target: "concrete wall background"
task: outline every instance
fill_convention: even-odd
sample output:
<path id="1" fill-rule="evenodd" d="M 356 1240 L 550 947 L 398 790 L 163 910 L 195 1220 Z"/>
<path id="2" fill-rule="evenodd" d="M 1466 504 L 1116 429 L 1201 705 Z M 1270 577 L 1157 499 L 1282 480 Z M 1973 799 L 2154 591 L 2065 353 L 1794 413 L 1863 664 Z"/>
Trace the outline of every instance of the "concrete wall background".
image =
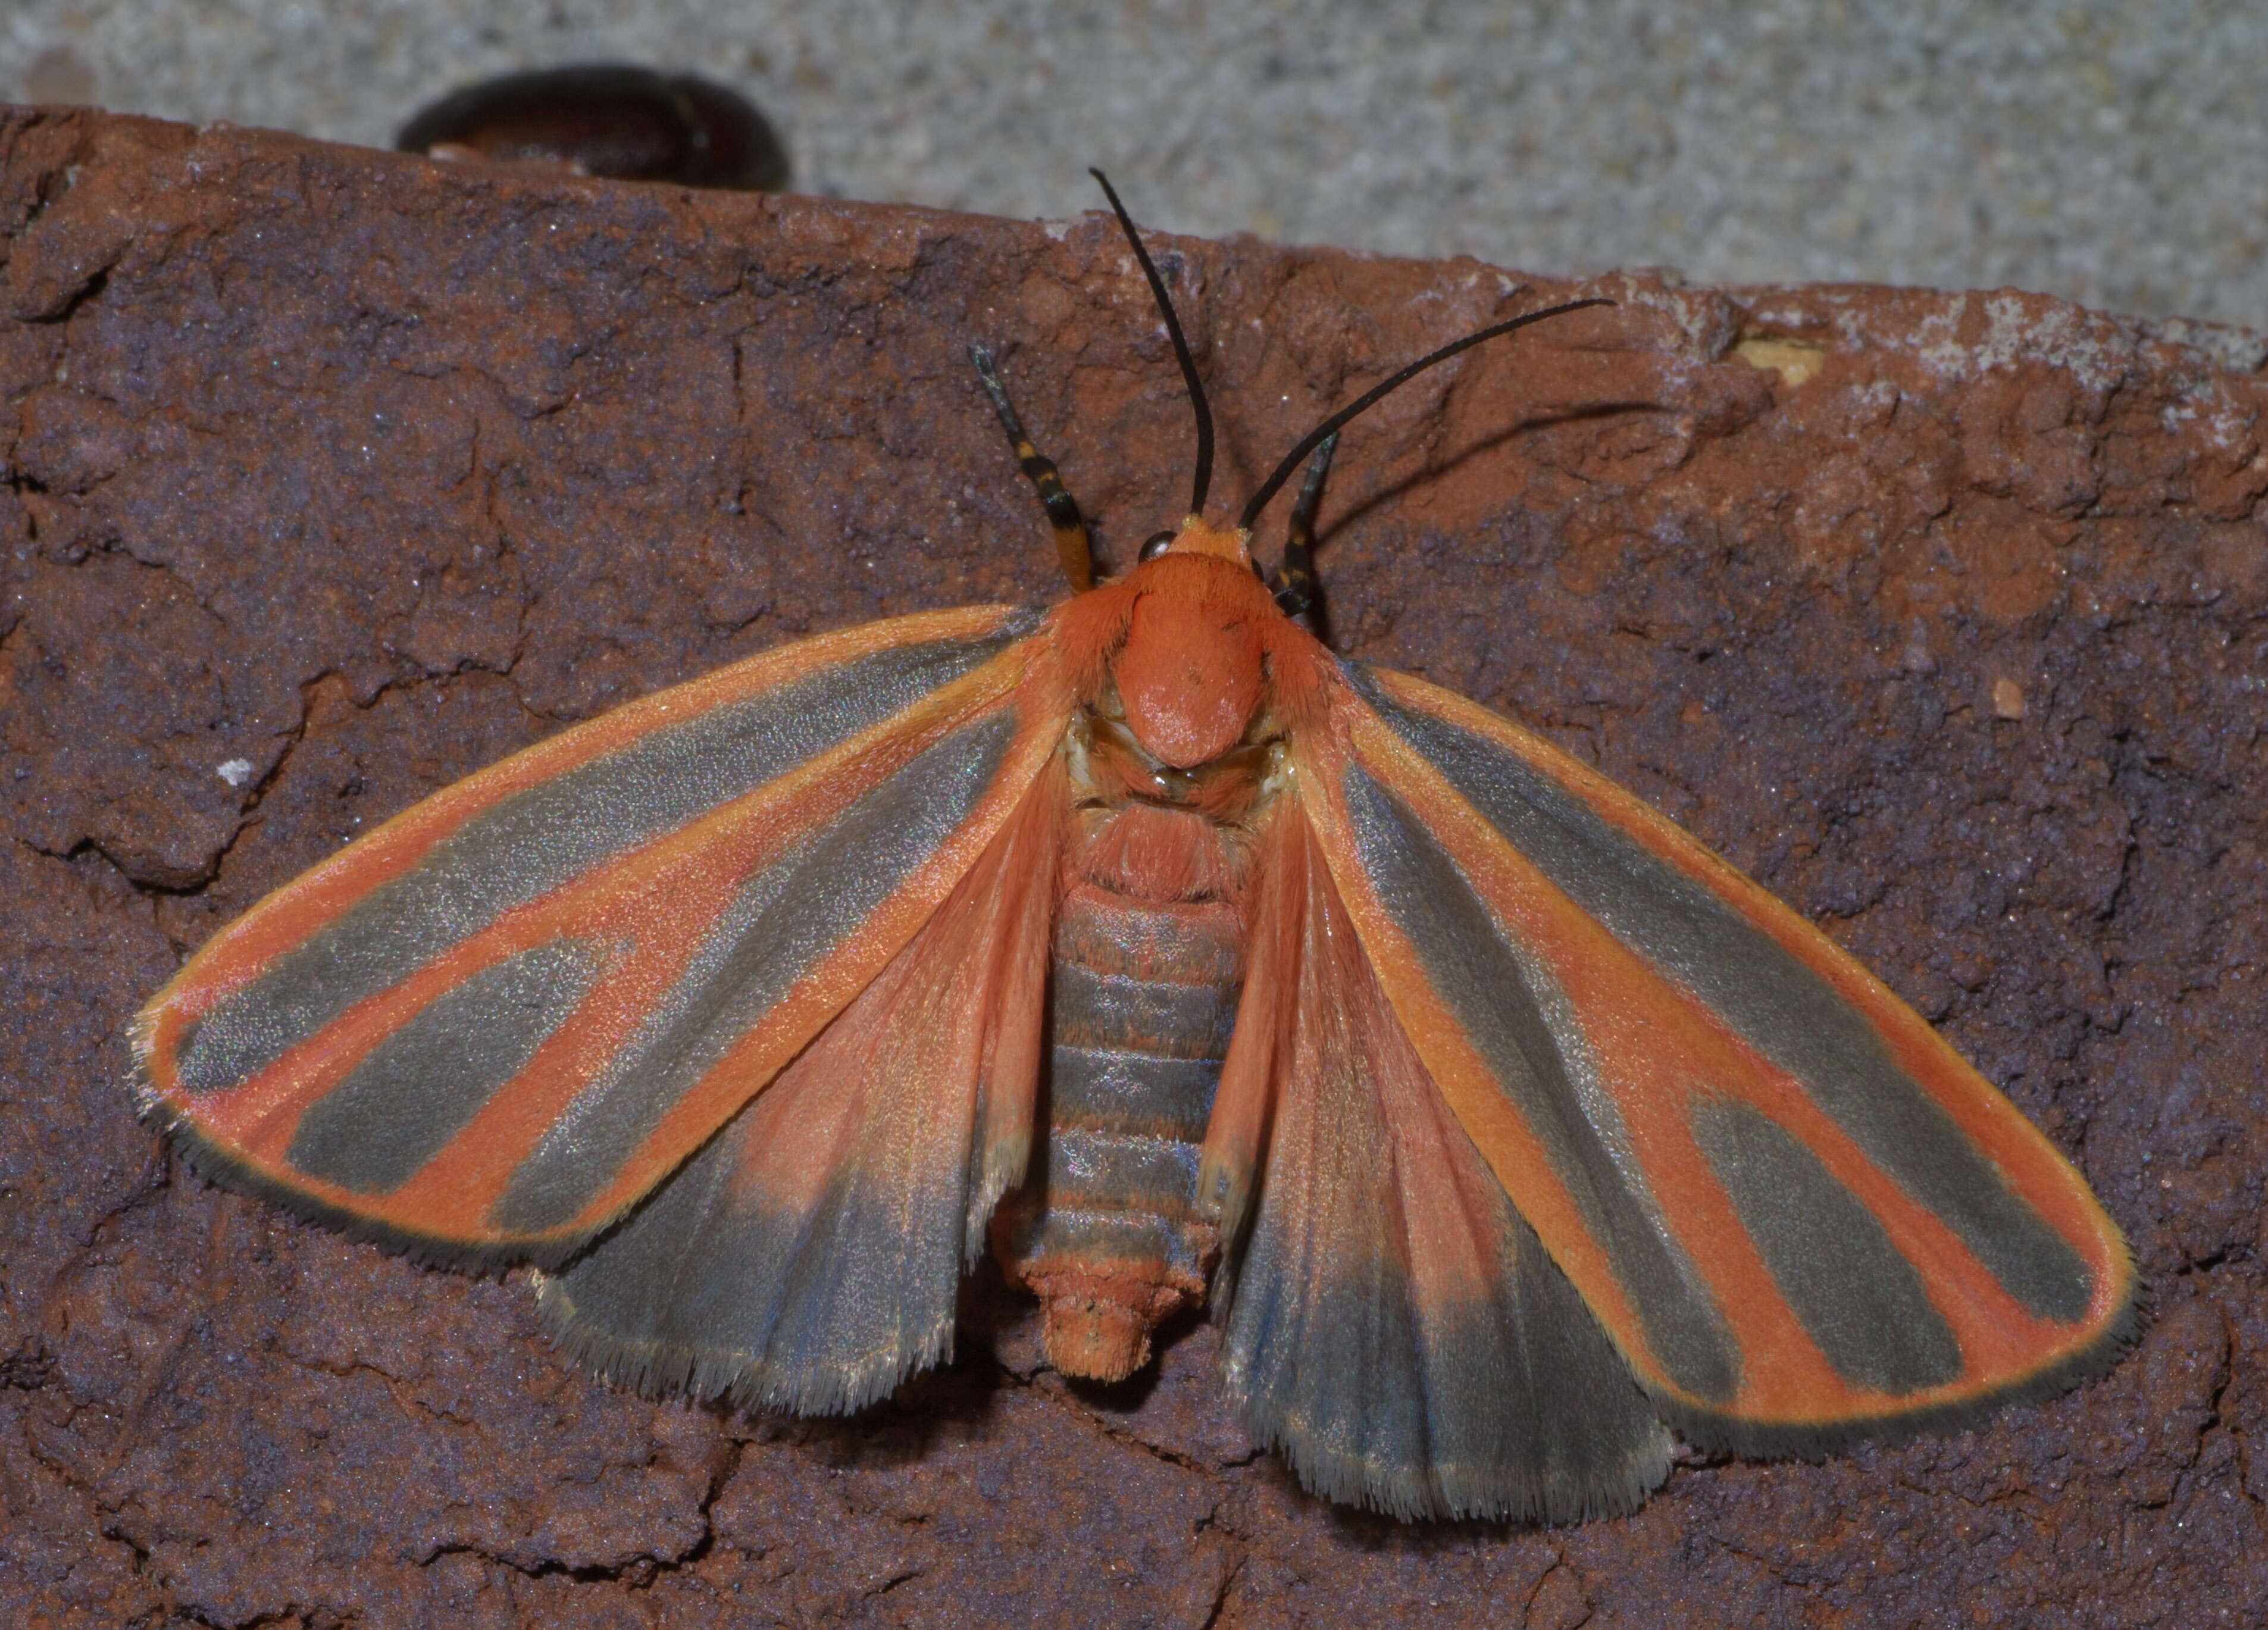
<path id="1" fill-rule="evenodd" d="M 1584 272 L 1615 264 L 1674 264 L 1701 282 L 1866 280 L 1962 287 L 2012 284 L 2119 310 L 2267 325 L 2268 7 L 2198 0 L 1803 4 L 1560 0 L 1508 5 L 1421 0 L 1138 0 L 1119 5 L 946 1 L 484 0 L 474 22 L 449 0 L 13 0 L 0 24 L 0 95 L 267 126 L 382 145 L 413 109 L 460 82 L 515 68 L 614 57 L 708 72 L 751 95 L 784 129 L 803 189 L 1020 216 L 1071 216 L 1098 202 L 1083 166 L 1106 164 L 1141 218 L 1161 227 L 1430 255 L 1462 252 L 1536 271 Z"/>

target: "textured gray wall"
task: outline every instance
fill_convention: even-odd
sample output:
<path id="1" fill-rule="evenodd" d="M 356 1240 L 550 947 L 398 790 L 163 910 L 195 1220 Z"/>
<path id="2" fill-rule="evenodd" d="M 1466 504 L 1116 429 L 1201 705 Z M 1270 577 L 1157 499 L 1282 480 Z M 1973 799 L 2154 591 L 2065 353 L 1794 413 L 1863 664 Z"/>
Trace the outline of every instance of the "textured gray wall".
<path id="1" fill-rule="evenodd" d="M 1014 215 L 1068 216 L 1096 203 L 1084 166 L 1105 163 L 1142 218 L 1164 227 L 1428 254 L 1463 252 L 1534 270 L 1580 272 L 1615 264 L 1678 265 L 1697 281 L 1863 280 L 2045 290 L 2116 309 L 2267 325 L 2268 5 L 2183 0 L 1815 4 L 1557 0 L 1523 5 L 1390 0 L 1138 0 L 1119 5 L 924 1 L 482 0 L 473 23 L 458 0 L 11 0 L 0 25 L 0 94 L 289 129 L 380 145 L 414 107 L 460 81 L 517 67 L 613 57 L 704 71 L 747 92 L 784 127 L 802 188 Z"/>

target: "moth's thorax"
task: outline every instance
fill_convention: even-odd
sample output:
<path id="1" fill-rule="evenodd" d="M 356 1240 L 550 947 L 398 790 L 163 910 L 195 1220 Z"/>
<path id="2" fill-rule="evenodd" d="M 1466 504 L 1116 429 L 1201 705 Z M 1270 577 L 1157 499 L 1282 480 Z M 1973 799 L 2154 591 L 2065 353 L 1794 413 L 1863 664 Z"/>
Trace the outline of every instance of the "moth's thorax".
<path id="1" fill-rule="evenodd" d="M 1272 713 L 1263 712 L 1247 719 L 1241 734 L 1208 759 L 1184 767 L 1162 759 L 1141 740 L 1118 692 L 1108 687 L 1094 703 L 1076 712 L 1066 734 L 1064 749 L 1074 805 L 1079 868 L 1133 898 L 1167 899 L 1236 896 L 1242 889 L 1256 828 L 1288 777 L 1288 747 Z"/>
<path id="2" fill-rule="evenodd" d="M 1082 804 L 1119 807 L 1134 802 L 1197 813 L 1216 820 L 1247 822 L 1282 772 L 1284 742 L 1270 717 L 1264 713 L 1248 719 L 1241 737 L 1209 759 L 1183 767 L 1151 752 L 1136 732 L 1116 690 L 1107 690 L 1095 703 L 1074 714 L 1066 739 L 1074 792 Z"/>
<path id="3" fill-rule="evenodd" d="M 1185 768 L 1205 763 L 1237 744 L 1270 696 L 1268 647 L 1277 626 L 1285 622 L 1267 588 L 1253 575 L 1239 535 L 1220 534 L 1192 520 L 1166 551 L 1142 565 L 1127 581 L 1134 596 L 1123 641 L 1109 665 L 1128 726 L 1151 755 L 1172 766 Z"/>

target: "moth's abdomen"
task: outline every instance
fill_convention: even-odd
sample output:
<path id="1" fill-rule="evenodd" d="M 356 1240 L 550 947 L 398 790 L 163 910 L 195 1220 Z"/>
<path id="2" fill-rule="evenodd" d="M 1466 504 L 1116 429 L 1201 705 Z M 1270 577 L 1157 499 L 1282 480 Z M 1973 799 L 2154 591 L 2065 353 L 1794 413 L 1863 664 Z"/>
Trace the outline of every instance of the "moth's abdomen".
<path id="1" fill-rule="evenodd" d="M 1056 937 L 1050 996 L 1050 1069 L 1045 1100 L 1046 1132 L 1027 1185 L 1004 1205 L 995 1231 L 996 1250 L 1011 1274 L 1034 1288 L 1046 1305 L 1049 1357 L 1065 1372 L 1108 1381 L 1123 1378 L 1147 1359 L 1150 1330 L 1178 1309 L 1201 1302 L 1218 1249 L 1216 1231 L 1192 1213 L 1198 1158 L 1234 1018 L 1241 978 L 1241 915 L 1227 899 L 1149 899 L 1087 878 L 1071 888 L 1063 902 Z"/>

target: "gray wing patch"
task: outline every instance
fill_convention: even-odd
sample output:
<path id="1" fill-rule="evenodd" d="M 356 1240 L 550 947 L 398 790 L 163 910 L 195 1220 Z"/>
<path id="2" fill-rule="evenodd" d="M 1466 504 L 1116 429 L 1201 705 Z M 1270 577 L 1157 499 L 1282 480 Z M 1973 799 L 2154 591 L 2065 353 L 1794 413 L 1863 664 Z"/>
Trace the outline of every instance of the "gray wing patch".
<path id="1" fill-rule="evenodd" d="M 1668 1473 L 1671 1439 L 1593 1314 L 1508 1202 L 1497 1221 L 1498 1266 L 1491 1294 L 1455 1307 L 1425 1308 L 1389 1241 L 1390 1217 L 1350 1225 L 1349 1235 L 1376 1241 L 1378 1248 L 1328 1277 L 1318 1273 L 1303 1242 L 1276 1221 L 1264 1204 L 1248 1250 L 1226 1339 L 1226 1384 L 1263 1439 L 1283 1446 L 1307 1487 L 1330 1500 L 1373 1505 L 1404 1517 L 1488 1516 L 1568 1522 L 1634 1508 Z"/>
<path id="2" fill-rule="evenodd" d="M 1281 1445 L 1310 1490 L 1408 1516 L 1485 1516 L 1567 1521 L 1633 1508 L 1668 1471 L 1669 1435 L 1596 1317 L 1546 1252 L 1416 1058 L 1369 970 L 1354 985 L 1329 967 L 1329 942 L 1349 926 L 1314 916 L 1311 889 L 1299 991 L 1284 995 L 1298 1029 L 1276 1101 L 1252 1230 L 1231 1257 L 1235 1276 L 1223 1317 L 1225 1383 L 1261 1439 Z"/>
<path id="3" fill-rule="evenodd" d="M 1845 1383 L 1896 1395 L 1956 1382 L 1964 1368 L 1957 1339 L 1931 1302 L 1919 1273 L 1897 1249 L 1874 1214 L 1806 1147 L 1770 1118 L 1744 1103 L 1720 1102 L 1702 1104 L 1693 1118 L 1697 1140 L 1797 1319 Z"/>
<path id="4" fill-rule="evenodd" d="M 651 733 L 620 749 L 525 790 L 477 815 L 431 850 L 414 869 L 374 890 L 204 1017 L 180 1051 L 179 1084 L 190 1095 L 231 1088 L 251 1078 L 360 1001 L 388 989 L 438 954 L 608 859 L 645 845 L 899 712 L 992 659 L 1029 632 L 1028 619 L 1016 617 L 992 637 L 936 640 L 877 652 Z"/>
<path id="5" fill-rule="evenodd" d="M 781 1117 L 828 1113 L 824 1108 L 761 1095 L 655 1191 L 628 1219 L 562 1272 L 541 1281 L 539 1304 L 564 1347 L 584 1366 L 653 1394 L 729 1395 L 740 1405 L 806 1414 L 850 1412 L 891 1392 L 907 1375 L 945 1356 L 951 1342 L 967 1221 L 969 1127 L 922 1125 L 922 1103 L 865 1101 L 856 1081 L 833 1084 L 858 1103 L 861 1124 L 820 1194 L 809 1205 L 773 1198 L 743 1175 L 755 1153 L 781 1134 Z"/>
<path id="6" fill-rule="evenodd" d="M 357 1192 L 383 1194 L 399 1187 L 463 1130 L 501 1088 L 525 1070 L 536 1051 L 574 1013 L 605 964 L 600 948 L 569 940 L 534 948 L 474 975 L 435 999 L 390 1034 L 333 1089 L 306 1110 L 285 1156 L 288 1163 L 306 1175 Z"/>
<path id="7" fill-rule="evenodd" d="M 1721 901 L 1598 815 L 1580 799 L 1512 752 L 1444 720 L 1400 704 L 1362 665 L 1343 664 L 1346 676 L 1381 719 L 1561 891 L 1672 982 L 1684 986 L 1774 1064 L 1794 1076 L 1875 1163 L 1941 1220 L 2011 1294 L 2035 1315 L 2069 1323 L 2084 1317 L 2091 1302 L 2094 1276 L 2082 1258 L 1999 1175 L 1938 1103 L 1896 1065 L 1869 1025 L 1816 974 Z"/>
<path id="8" fill-rule="evenodd" d="M 670 1110 L 791 987 L 860 925 L 975 809 L 995 777 L 1017 726 L 1013 710 L 1003 709 L 942 739 L 849 808 L 834 823 L 750 879 L 710 933 L 687 971 L 602 1075 L 585 1088 L 518 1169 L 492 1211 L 493 1221 L 505 1232 L 540 1232 L 571 1221 L 601 1191 Z"/>
<path id="9" fill-rule="evenodd" d="M 1652 1222 L 1638 1173 L 1624 1170 L 1583 1107 L 1567 1049 L 1555 1034 L 1536 987 L 1542 973 L 1522 965 L 1464 875 L 1409 810 L 1359 767 L 1350 765 L 1344 782 L 1358 856 L 1380 900 L 1418 954 L 1432 987 L 1446 1002 L 1488 1065 L 1494 1080 L 1536 1133 L 1625 1287 L 1666 1372 L 1677 1385 L 1699 1398 L 1729 1399 L 1737 1388 L 1737 1352 L 1698 1276 Z"/>

